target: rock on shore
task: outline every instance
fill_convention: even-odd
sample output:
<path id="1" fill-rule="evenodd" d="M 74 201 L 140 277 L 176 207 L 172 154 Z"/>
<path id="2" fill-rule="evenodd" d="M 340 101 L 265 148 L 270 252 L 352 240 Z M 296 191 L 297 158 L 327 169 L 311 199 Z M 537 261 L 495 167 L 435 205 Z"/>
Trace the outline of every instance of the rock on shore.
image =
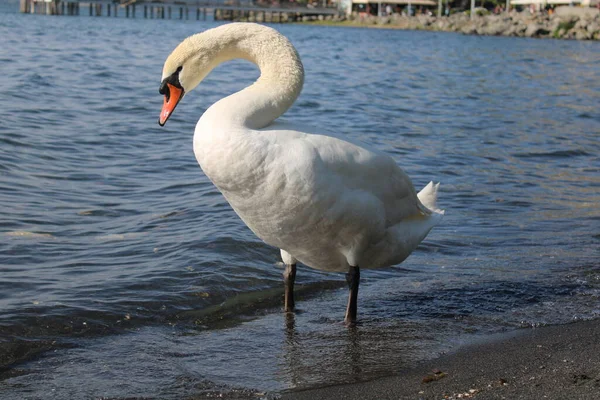
<path id="1" fill-rule="evenodd" d="M 558 7 L 553 15 L 532 14 L 527 11 L 521 12 L 512 11 L 508 14 L 492 15 L 483 9 L 477 9 L 473 19 L 466 13 L 459 13 L 446 17 L 439 17 L 423 15 L 412 17 L 397 15 L 383 17 L 351 15 L 347 20 L 351 24 L 388 26 L 400 29 L 446 31 L 483 35 L 570 39 L 585 40 L 600 40 L 600 10 L 593 8 L 567 7 Z"/>

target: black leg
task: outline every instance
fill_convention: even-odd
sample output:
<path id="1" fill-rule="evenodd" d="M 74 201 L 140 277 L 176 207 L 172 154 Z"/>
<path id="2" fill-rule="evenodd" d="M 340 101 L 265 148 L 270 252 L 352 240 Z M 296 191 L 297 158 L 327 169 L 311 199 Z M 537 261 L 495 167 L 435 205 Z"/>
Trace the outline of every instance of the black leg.
<path id="1" fill-rule="evenodd" d="M 284 276 L 285 294 L 284 306 L 285 312 L 292 312 L 295 306 L 294 299 L 294 295 L 293 291 L 296 274 L 296 264 L 286 264 L 285 270 L 283 276 Z"/>
<path id="2" fill-rule="evenodd" d="M 348 284 L 349 290 L 349 296 L 347 308 L 344 320 L 346 324 L 352 324 L 356 322 L 357 316 L 357 302 L 359 285 L 360 277 L 360 270 L 358 266 L 354 267 L 350 266 L 347 274 L 346 275 L 346 280 Z"/>

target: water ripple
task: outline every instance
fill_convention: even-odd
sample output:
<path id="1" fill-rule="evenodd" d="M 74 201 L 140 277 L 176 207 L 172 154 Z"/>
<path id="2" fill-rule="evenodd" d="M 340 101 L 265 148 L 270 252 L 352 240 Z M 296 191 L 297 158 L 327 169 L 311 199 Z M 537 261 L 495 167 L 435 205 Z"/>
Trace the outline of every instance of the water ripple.
<path id="1" fill-rule="evenodd" d="M 297 47 L 307 71 L 305 90 L 285 118 L 364 141 L 392 155 L 420 188 L 432 180 L 441 182 L 440 206 L 448 211 L 443 222 L 401 267 L 364 273 L 361 295 L 362 332 L 351 338 L 337 323 L 345 303 L 344 277 L 299 268 L 300 310 L 292 330 L 280 315 L 281 271 L 278 251 L 262 243 L 246 228 L 196 164 L 191 147 L 194 124 L 203 111 L 215 101 L 251 83 L 259 75 L 255 67 L 243 61 L 217 68 L 179 108 L 168 126 L 160 128 L 155 124 L 162 100 L 157 92 L 163 59 L 182 38 L 215 24 L 116 18 L 69 18 L 0 13 L 0 34 L 7 57 L 0 55 L 3 122 L 0 128 L 0 370 L 49 349 L 61 350 L 52 357 L 39 359 L 45 378 L 26 365 L 2 384 L 12 399 L 47 391 L 50 375 L 62 398 L 97 398 L 96 387 L 117 387 L 111 397 L 155 396 L 180 399 L 208 388 L 246 386 L 274 390 L 364 379 L 434 355 L 448 347 L 457 336 L 599 316 L 597 259 L 600 192 L 600 120 L 597 114 L 600 49 L 597 44 L 473 37 L 424 32 L 409 32 L 278 25 Z M 128 385 L 106 385 L 106 377 L 96 369 L 117 359 L 124 380 L 146 384 L 128 391 Z M 130 345 L 143 344 L 144 351 L 123 357 Z M 148 352 L 160 357 L 160 363 L 142 357 Z M 64 32 L 78 33 L 65 44 Z M 360 371 L 351 372 L 360 358 Z"/>

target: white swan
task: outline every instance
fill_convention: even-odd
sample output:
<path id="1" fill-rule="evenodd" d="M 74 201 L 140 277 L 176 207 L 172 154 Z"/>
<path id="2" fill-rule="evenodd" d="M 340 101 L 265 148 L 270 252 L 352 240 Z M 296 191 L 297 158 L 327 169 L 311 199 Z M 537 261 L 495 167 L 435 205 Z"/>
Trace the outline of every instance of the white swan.
<path id="1" fill-rule="evenodd" d="M 231 23 L 191 36 L 178 45 L 164 64 L 160 93 L 165 96 L 158 124 L 164 125 L 184 94 L 194 89 L 213 68 L 225 61 L 238 58 L 249 60 L 259 67 L 261 76 L 254 84 L 217 102 L 206 111 L 197 123 L 194 136 L 194 151 L 201 168 L 222 193 L 235 211 L 253 232 L 266 243 L 279 248 L 286 267 L 284 275 L 286 312 L 294 309 L 293 289 L 297 261 L 320 270 L 345 272 L 350 291 L 345 320 L 349 324 L 356 320 L 357 298 L 360 268 L 378 268 L 400 263 L 410 254 L 440 220 L 444 213 L 435 206 L 438 184 L 430 183 L 417 195 L 409 178 L 390 157 L 378 151 L 333 135 L 301 129 L 275 120 L 292 105 L 300 93 L 304 78 L 303 66 L 295 49 L 287 39 L 272 28 L 252 23 Z"/>

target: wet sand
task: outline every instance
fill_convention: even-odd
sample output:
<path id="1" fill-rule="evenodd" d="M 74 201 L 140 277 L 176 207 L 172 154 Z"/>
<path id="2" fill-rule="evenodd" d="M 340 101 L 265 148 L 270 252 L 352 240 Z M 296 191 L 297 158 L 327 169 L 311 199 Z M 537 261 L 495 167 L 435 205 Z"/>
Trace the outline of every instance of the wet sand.
<path id="1" fill-rule="evenodd" d="M 468 399 L 600 399 L 600 320 L 594 320 L 518 331 L 506 335 L 489 338 L 485 341 L 460 348 L 455 352 L 393 376 L 367 382 L 291 392 L 281 395 L 284 400 L 350 399 Z"/>

